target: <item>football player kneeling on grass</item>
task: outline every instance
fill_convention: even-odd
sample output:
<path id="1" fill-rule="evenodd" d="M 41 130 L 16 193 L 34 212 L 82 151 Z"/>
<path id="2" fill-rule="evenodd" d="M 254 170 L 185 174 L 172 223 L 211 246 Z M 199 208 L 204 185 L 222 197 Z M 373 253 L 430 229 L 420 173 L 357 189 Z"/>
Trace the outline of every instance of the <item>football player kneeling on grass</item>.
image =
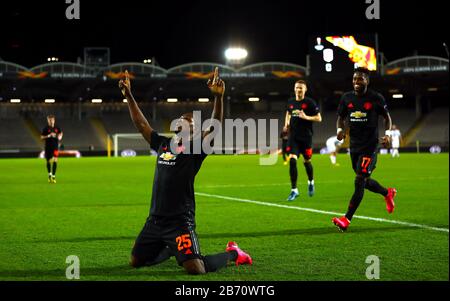
<path id="1" fill-rule="evenodd" d="M 226 266 L 230 261 L 238 264 L 253 264 L 250 256 L 239 248 L 235 242 L 229 242 L 226 247 L 225 252 L 206 256 L 201 255 L 195 227 L 195 208 L 194 179 L 207 155 L 203 151 L 199 154 L 195 154 L 191 151 L 186 151 L 186 147 L 192 147 L 196 138 L 210 145 L 213 139 L 212 131 L 201 132 L 197 137 L 194 130 L 197 126 L 194 121 L 191 113 L 184 114 L 179 118 L 175 137 L 171 139 L 160 135 L 151 127 L 139 108 L 131 92 L 131 87 L 128 72 L 126 72 L 125 78 L 119 81 L 119 86 L 123 94 L 127 99 L 132 121 L 153 150 L 157 152 L 157 160 L 153 186 L 150 214 L 133 247 L 130 264 L 134 267 L 151 266 L 162 262 L 174 255 L 178 263 L 190 274 L 202 274 L 215 271 Z M 223 98 L 225 90 L 225 83 L 219 77 L 218 68 L 215 68 L 214 77 L 208 81 L 208 86 L 215 98 L 212 118 L 222 123 L 223 115 Z M 183 141 L 183 137 L 189 137 L 188 141 Z M 183 123 L 188 125 L 186 132 Z M 175 150 L 172 149 L 171 145 L 176 145 Z"/>

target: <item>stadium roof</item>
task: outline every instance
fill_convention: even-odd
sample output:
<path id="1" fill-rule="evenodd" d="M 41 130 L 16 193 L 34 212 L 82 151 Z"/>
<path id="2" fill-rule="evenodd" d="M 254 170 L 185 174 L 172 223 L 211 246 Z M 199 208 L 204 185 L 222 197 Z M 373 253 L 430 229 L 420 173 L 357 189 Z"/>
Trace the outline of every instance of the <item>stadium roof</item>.
<path id="1" fill-rule="evenodd" d="M 267 77 L 267 74 L 280 78 L 300 78 L 308 76 L 308 67 L 290 63 L 282 62 L 266 62 L 254 64 L 236 68 L 218 63 L 208 62 L 197 62 L 184 64 L 167 69 L 158 66 L 136 62 L 126 62 L 110 65 L 104 68 L 98 69 L 92 68 L 85 65 L 68 62 L 55 62 L 47 63 L 30 68 L 28 68 L 12 62 L 0 61 L 0 78 L 5 77 L 32 78 L 91 78 L 105 76 L 111 78 L 115 78 L 127 70 L 135 77 L 158 78 L 164 78 L 173 75 L 183 75 L 189 79 L 202 79 L 209 78 L 215 67 L 218 66 L 222 77 L 226 78 L 235 77 L 245 77 L 250 78 Z M 449 60 L 444 58 L 429 56 L 412 56 L 393 61 L 381 66 L 381 75 L 393 75 L 402 73 L 448 72 Z"/>

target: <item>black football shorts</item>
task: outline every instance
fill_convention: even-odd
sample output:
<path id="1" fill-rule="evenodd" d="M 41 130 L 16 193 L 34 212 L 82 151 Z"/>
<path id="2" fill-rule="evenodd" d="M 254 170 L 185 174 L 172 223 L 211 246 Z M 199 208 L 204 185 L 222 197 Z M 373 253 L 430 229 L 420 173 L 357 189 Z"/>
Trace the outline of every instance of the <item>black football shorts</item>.
<path id="1" fill-rule="evenodd" d="M 59 154 L 59 153 L 58 149 L 46 149 L 45 152 L 45 157 L 47 161 L 53 158 L 58 158 Z"/>
<path id="2" fill-rule="evenodd" d="M 287 153 L 295 155 L 298 157 L 300 153 L 301 154 L 302 154 L 305 160 L 310 160 L 312 156 L 312 138 L 298 139 L 294 137 L 290 136 L 288 140 L 286 151 Z"/>
<path id="3" fill-rule="evenodd" d="M 149 217 L 136 240 L 131 254 L 140 262 L 153 262 L 164 248 L 169 247 L 172 254 L 174 254 L 179 265 L 188 260 L 202 258 L 200 254 L 200 249 L 194 223 L 187 221 L 182 218 L 165 218 Z"/>
<path id="4" fill-rule="evenodd" d="M 372 153 L 351 153 L 351 158 L 353 170 L 354 170 L 356 174 L 366 176 L 364 177 L 369 177 L 376 167 L 377 155 L 376 151 Z"/>

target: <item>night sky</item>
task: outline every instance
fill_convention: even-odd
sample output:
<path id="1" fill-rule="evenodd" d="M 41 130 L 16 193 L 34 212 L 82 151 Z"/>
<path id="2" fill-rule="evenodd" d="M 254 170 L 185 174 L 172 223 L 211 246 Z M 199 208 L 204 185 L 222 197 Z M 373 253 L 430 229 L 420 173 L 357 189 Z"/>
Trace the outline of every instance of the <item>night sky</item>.
<path id="1" fill-rule="evenodd" d="M 111 48 L 111 63 L 130 61 L 142 62 L 144 58 L 155 57 L 161 67 L 167 68 L 190 62 L 207 61 L 224 63 L 224 50 L 231 45 L 239 45 L 249 49 L 248 63 L 271 61 L 282 61 L 305 65 L 308 36 L 319 34 L 379 33 L 379 48 L 390 61 L 417 53 L 423 55 L 447 56 L 443 44 L 447 39 L 446 28 L 448 10 L 445 6 L 445 1 L 432 0 L 416 1 L 381 0 L 381 20 L 367 20 L 365 14 L 367 4 L 362 0 L 330 1 L 292 1 L 278 0 L 242 1 L 228 0 L 219 1 L 187 0 L 183 1 L 157 0 L 146 1 L 142 0 L 110 1 L 81 0 L 81 20 L 66 20 L 65 15 L 66 6 L 65 0 L 35 1 L 2 1 L 0 12 L 1 31 L 0 48 L 0 57 L 7 61 L 11 61 L 29 67 L 44 63 L 49 56 L 59 57 L 61 61 L 76 61 L 77 57 L 82 57 L 84 46 Z"/>

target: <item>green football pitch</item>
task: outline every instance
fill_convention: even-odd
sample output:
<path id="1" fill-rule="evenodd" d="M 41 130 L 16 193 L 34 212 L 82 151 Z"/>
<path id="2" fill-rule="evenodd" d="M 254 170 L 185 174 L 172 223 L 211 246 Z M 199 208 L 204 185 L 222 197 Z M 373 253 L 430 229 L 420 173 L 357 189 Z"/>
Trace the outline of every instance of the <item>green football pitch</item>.
<path id="1" fill-rule="evenodd" d="M 57 184 L 48 184 L 44 159 L 0 159 L 0 280 L 66 280 L 67 256 L 76 254 L 80 261 L 80 280 L 366 280 L 366 270 L 372 262 L 365 263 L 368 256 L 374 255 L 379 258 L 381 280 L 449 280 L 449 186 L 448 154 L 402 154 L 399 160 L 380 155 L 373 177 L 384 185 L 397 187 L 396 210 L 390 215 L 386 212 L 383 198 L 367 191 L 347 233 L 340 233 L 331 222 L 332 214 L 345 212 L 353 190 L 354 177 L 348 155 L 338 155 L 339 167 L 332 167 L 327 156 L 317 155 L 313 157 L 316 187 L 315 197 L 307 197 L 303 164 L 299 163 L 299 188 L 302 196 L 292 202 L 287 202 L 286 198 L 290 190 L 288 168 L 280 160 L 274 166 L 259 166 L 259 156 L 211 156 L 206 159 L 196 179 L 197 231 L 203 254 L 223 252 L 227 241 L 234 240 L 253 256 L 253 266 L 231 266 L 218 272 L 199 276 L 188 276 L 173 258 L 157 266 L 135 269 L 129 268 L 128 263 L 131 248 L 148 215 L 155 162 L 155 157 L 118 158 L 61 158 L 58 165 Z"/>

